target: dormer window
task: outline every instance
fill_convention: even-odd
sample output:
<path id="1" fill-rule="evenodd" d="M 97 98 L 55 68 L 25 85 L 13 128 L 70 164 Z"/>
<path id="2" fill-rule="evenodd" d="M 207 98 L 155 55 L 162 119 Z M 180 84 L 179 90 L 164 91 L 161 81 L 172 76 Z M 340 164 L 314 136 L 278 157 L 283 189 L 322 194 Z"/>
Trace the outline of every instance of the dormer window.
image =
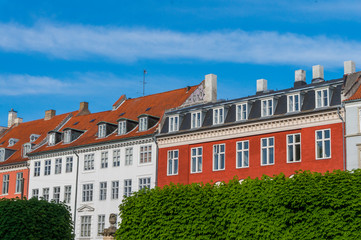
<path id="1" fill-rule="evenodd" d="M 71 130 L 68 130 L 64 131 L 64 143 L 70 143 L 71 141 Z"/>
<path id="2" fill-rule="evenodd" d="M 98 137 L 100 138 L 104 138 L 106 135 L 106 125 L 104 124 L 100 124 L 98 127 Z"/>
<path id="3" fill-rule="evenodd" d="M 217 108 L 213 109 L 213 122 L 214 126 L 216 124 L 222 124 L 224 121 L 224 109 L 222 106 L 221 108 Z"/>
<path id="4" fill-rule="evenodd" d="M 264 117 L 273 115 L 274 104 L 273 103 L 273 99 L 271 98 L 272 99 L 268 99 L 262 100 L 261 105 L 261 116 Z"/>
<path id="5" fill-rule="evenodd" d="M 26 157 L 29 152 L 31 151 L 32 145 L 31 143 L 25 143 L 23 146 L 23 152 L 22 150 L 23 157 Z"/>
<path id="6" fill-rule="evenodd" d="M 37 140 L 40 136 L 40 135 L 35 134 L 31 134 L 30 138 L 30 142 L 33 142 Z"/>
<path id="7" fill-rule="evenodd" d="M 148 120 L 147 122 L 147 117 L 143 117 L 139 119 L 139 131 L 145 131 L 147 130 Z"/>
<path id="8" fill-rule="evenodd" d="M 247 103 L 243 103 L 236 106 L 237 121 L 246 120 L 248 119 L 248 105 Z"/>
<path id="9" fill-rule="evenodd" d="M 315 91 L 316 96 L 315 98 L 316 104 L 316 108 L 326 107 L 329 106 L 329 90 L 327 87 L 326 89 L 322 89 L 318 90 Z"/>
<path id="10" fill-rule="evenodd" d="M 12 139 L 9 139 L 9 142 L 8 147 L 14 146 L 19 140 L 14 138 L 10 138 Z"/>
<path id="11" fill-rule="evenodd" d="M 55 138 L 55 133 L 50 133 L 48 136 L 48 141 L 49 145 L 55 145 L 55 141 L 56 137 Z"/>
<path id="12" fill-rule="evenodd" d="M 288 105 L 287 111 L 289 112 L 293 112 L 300 111 L 300 94 L 295 94 L 291 95 L 288 95 L 287 98 L 287 107 Z"/>
<path id="13" fill-rule="evenodd" d="M 119 121 L 118 126 L 118 133 L 119 135 L 123 135 L 126 134 L 127 130 L 126 121 Z"/>
<path id="14" fill-rule="evenodd" d="M 5 149 L 4 148 L 0 148 L 0 162 L 4 162 L 5 160 Z"/>
<path id="15" fill-rule="evenodd" d="M 179 116 L 172 116 L 170 117 L 169 118 L 169 132 L 171 132 L 178 131 L 179 129 Z"/>
<path id="16" fill-rule="evenodd" d="M 15 150 L 4 148 L 0 148 L 0 162 L 3 162 L 6 161 L 14 152 L 15 154 Z"/>
<path id="17" fill-rule="evenodd" d="M 191 113 L 191 128 L 197 128 L 201 127 L 202 112 L 195 112 Z"/>
<path id="18" fill-rule="evenodd" d="M 98 138 L 104 138 L 117 130 L 118 125 L 116 124 L 111 123 L 102 121 L 98 123 Z"/>

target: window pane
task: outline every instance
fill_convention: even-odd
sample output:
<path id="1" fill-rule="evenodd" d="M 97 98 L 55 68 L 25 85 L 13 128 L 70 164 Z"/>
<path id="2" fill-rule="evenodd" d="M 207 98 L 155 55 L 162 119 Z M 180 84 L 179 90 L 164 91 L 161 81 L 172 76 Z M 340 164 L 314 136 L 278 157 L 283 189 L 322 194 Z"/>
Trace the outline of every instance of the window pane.
<path id="1" fill-rule="evenodd" d="M 330 142 L 331 141 L 327 140 L 325 142 L 325 157 L 330 157 L 331 155 L 331 153 L 330 150 L 331 152 L 330 147 Z"/>
<path id="2" fill-rule="evenodd" d="M 244 149 L 248 149 L 248 143 L 249 145 L 248 141 L 245 141 L 244 144 Z"/>
<path id="3" fill-rule="evenodd" d="M 267 164 L 267 149 L 262 149 L 262 164 Z"/>
<path id="4" fill-rule="evenodd" d="M 192 172 L 196 172 L 196 157 L 192 157 Z"/>
<path id="5" fill-rule="evenodd" d="M 237 154 L 238 156 L 238 160 L 237 167 L 243 167 L 242 164 L 242 159 L 243 161 L 242 156 L 242 152 L 238 152 Z"/>
<path id="6" fill-rule="evenodd" d="M 249 159 L 248 153 L 249 155 L 248 151 L 245 151 L 244 154 L 244 167 L 248 167 L 249 163 L 248 157 Z"/>
<path id="7" fill-rule="evenodd" d="M 269 138 L 269 146 L 273 146 L 274 144 L 274 139 L 273 138 Z"/>
<path id="8" fill-rule="evenodd" d="M 296 153 L 295 151 L 296 158 L 295 156 L 296 159 L 294 160 L 299 161 L 301 160 L 301 154 L 300 156 L 301 152 L 300 145 L 296 145 L 295 148 L 296 146 Z"/>
<path id="9" fill-rule="evenodd" d="M 330 130 L 325 130 L 324 133 L 325 134 L 325 138 L 330 138 Z"/>
<path id="10" fill-rule="evenodd" d="M 317 131 L 317 140 L 322 139 L 322 131 Z"/>
<path id="11" fill-rule="evenodd" d="M 273 148 L 270 148 L 269 151 L 269 163 L 272 164 L 274 163 L 273 154 Z"/>
<path id="12" fill-rule="evenodd" d="M 291 145 L 289 146 L 288 147 L 288 161 L 293 162 L 294 161 L 293 156 L 293 146 Z"/>
<path id="13" fill-rule="evenodd" d="M 317 158 L 322 158 L 323 157 L 322 146 L 322 141 L 317 141 Z"/>

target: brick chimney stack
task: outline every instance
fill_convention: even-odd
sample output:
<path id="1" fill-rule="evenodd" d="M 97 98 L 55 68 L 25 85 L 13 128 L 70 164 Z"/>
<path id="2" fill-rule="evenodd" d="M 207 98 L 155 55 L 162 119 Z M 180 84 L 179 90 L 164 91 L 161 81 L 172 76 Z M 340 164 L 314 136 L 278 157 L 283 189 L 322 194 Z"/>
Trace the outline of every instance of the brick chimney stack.
<path id="1" fill-rule="evenodd" d="M 79 113 L 76 115 L 79 116 L 86 115 L 91 113 L 88 108 L 88 102 L 81 102 L 80 104 Z"/>
<path id="2" fill-rule="evenodd" d="M 56 110 L 47 110 L 46 109 L 45 114 L 44 120 L 49 120 L 53 118 L 56 114 Z"/>
<path id="3" fill-rule="evenodd" d="M 11 109 L 8 114 L 8 128 L 12 126 L 15 122 L 15 120 L 17 117 L 17 112 L 12 109 Z"/>

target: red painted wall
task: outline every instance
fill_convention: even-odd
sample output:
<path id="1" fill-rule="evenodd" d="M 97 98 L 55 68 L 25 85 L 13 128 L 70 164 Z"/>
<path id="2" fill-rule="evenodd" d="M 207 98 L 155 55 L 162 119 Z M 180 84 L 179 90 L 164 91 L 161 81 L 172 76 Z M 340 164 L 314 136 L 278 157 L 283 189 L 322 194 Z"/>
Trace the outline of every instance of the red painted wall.
<path id="1" fill-rule="evenodd" d="M 260 177 L 265 174 L 271 176 L 275 174 L 283 173 L 287 176 L 293 175 L 296 170 L 310 170 L 316 172 L 322 172 L 331 171 L 335 169 L 343 169 L 343 146 L 342 123 L 333 124 L 274 133 L 231 139 L 222 141 L 208 142 L 197 144 L 179 146 L 159 149 L 158 178 L 158 185 L 161 186 L 167 185 L 172 182 L 186 184 L 196 182 L 207 182 L 228 181 L 236 176 L 241 179 L 249 177 L 253 178 Z M 327 159 L 316 160 L 315 146 L 315 130 L 331 129 L 331 158 Z M 301 162 L 291 163 L 287 163 L 286 134 L 301 133 Z M 265 166 L 261 166 L 261 150 L 260 139 L 266 137 L 274 137 L 275 143 L 274 165 Z M 249 168 L 236 169 L 236 142 L 244 140 L 249 140 Z M 203 168 L 201 173 L 190 173 L 190 148 L 203 146 Z M 225 143 L 225 170 L 217 171 L 213 171 L 213 144 Z M 178 175 L 172 176 L 167 176 L 167 154 L 168 150 L 174 150 L 179 149 L 179 168 Z"/>
<path id="2" fill-rule="evenodd" d="M 28 169 L 25 169 L 21 170 L 15 170 L 11 171 L 3 172 L 0 173 L 0 198 L 12 198 L 21 197 L 21 193 L 15 193 L 16 189 L 16 176 L 18 172 L 22 172 L 23 173 L 24 183 L 24 197 L 27 197 L 28 195 Z M 7 175 L 5 174 L 9 174 L 9 187 L 8 194 L 4 195 L 2 194 L 3 180 L 3 175 Z"/>

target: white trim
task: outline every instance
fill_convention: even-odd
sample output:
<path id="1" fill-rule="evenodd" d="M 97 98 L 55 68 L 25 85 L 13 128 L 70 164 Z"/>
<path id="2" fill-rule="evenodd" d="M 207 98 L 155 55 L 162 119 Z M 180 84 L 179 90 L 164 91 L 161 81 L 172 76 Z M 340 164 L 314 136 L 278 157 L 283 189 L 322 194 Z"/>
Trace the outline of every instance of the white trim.
<path id="1" fill-rule="evenodd" d="M 316 110 L 317 108 L 328 107 L 330 106 L 330 102 L 331 98 L 330 93 L 331 92 L 329 87 L 322 87 L 324 88 L 319 88 L 314 90 L 315 96 L 315 106 Z M 320 91 L 321 91 L 321 106 L 318 106 L 317 101 L 317 92 Z M 323 100 L 324 97 L 323 90 L 327 90 L 327 105 L 324 105 Z"/>
<path id="2" fill-rule="evenodd" d="M 222 105 L 222 107 L 219 107 L 213 108 L 213 112 L 212 116 L 213 120 L 212 122 L 214 126 L 215 125 L 223 124 L 225 120 L 225 109 Z M 217 111 L 217 121 L 215 121 L 216 118 L 215 111 Z M 221 121 L 220 118 L 220 117 L 222 117 Z M 222 112 L 222 114 L 219 113 Z M 221 110 L 223 111 L 220 111 Z"/>
<path id="3" fill-rule="evenodd" d="M 249 106 L 248 102 L 241 102 L 243 103 L 236 104 L 236 121 L 244 121 L 248 119 L 249 113 L 249 108 L 248 104 Z M 243 108 L 244 104 L 246 107 L 246 117 L 243 119 L 242 109 L 241 112 L 241 117 L 240 119 L 238 118 L 239 114 L 239 107 L 242 106 L 241 108 Z"/>
<path id="4" fill-rule="evenodd" d="M 199 147 L 194 147 L 190 149 L 190 173 L 193 174 L 202 173 L 203 171 L 203 146 L 197 146 Z M 202 154 L 201 156 L 202 160 L 202 164 L 200 165 L 202 165 L 201 169 L 202 167 L 201 171 L 197 171 L 193 172 L 192 169 L 192 156 L 193 158 L 192 151 L 194 149 L 196 149 L 196 158 L 200 157 L 199 156 L 197 152 L 200 147 L 202 150 Z M 200 169 L 198 167 L 198 163 L 197 161 L 196 168 Z"/>
<path id="5" fill-rule="evenodd" d="M 275 148 L 276 150 L 275 145 L 276 145 L 275 142 L 275 137 L 273 136 L 269 137 L 265 137 L 260 139 L 260 154 L 261 152 L 260 156 L 261 156 L 260 160 L 261 166 L 270 166 L 275 164 Z M 263 153 L 262 148 L 263 148 L 262 144 L 262 140 L 265 139 L 266 139 L 267 143 L 267 146 L 265 148 L 267 149 L 267 153 L 269 153 L 270 146 L 269 145 L 269 139 L 273 138 L 271 139 L 273 139 L 273 147 L 272 145 L 273 151 L 273 163 L 269 163 L 270 161 L 267 154 L 267 164 L 263 164 L 262 162 L 263 158 Z"/>
<path id="6" fill-rule="evenodd" d="M 236 169 L 249 168 L 250 164 L 250 147 L 249 140 L 244 140 L 240 141 L 237 141 L 236 144 Z M 248 166 L 246 166 L 238 167 L 238 152 L 240 152 L 240 150 L 238 150 L 238 143 L 242 143 L 243 147 L 245 142 L 248 142 L 248 150 L 247 148 L 248 154 Z M 242 152 L 244 152 L 244 149 L 242 149 Z M 245 160 L 241 161 L 244 162 L 244 161 Z"/>
<path id="7" fill-rule="evenodd" d="M 275 105 L 275 101 L 273 97 L 269 98 L 261 99 L 261 117 L 265 117 L 272 116 L 274 115 Z M 269 103 L 269 100 L 273 101 L 272 102 L 272 113 L 270 114 L 268 113 L 269 107 L 270 107 L 268 103 Z M 264 110 L 263 105 L 264 102 L 266 102 L 266 114 L 264 114 Z"/>
<path id="8" fill-rule="evenodd" d="M 202 125 L 202 111 L 192 111 L 194 112 L 190 112 L 191 116 L 191 129 L 193 129 L 200 128 Z M 197 121 L 194 122 L 196 123 L 194 127 L 193 124 L 194 114 L 196 117 L 198 113 L 200 116 L 200 120 L 199 125 L 198 127 Z"/>
<path id="9" fill-rule="evenodd" d="M 328 128 L 326 129 L 321 129 L 315 130 L 315 156 L 316 160 L 318 160 L 331 159 L 332 157 L 332 151 L 331 130 L 332 129 Z M 330 144 L 330 155 L 329 157 L 319 158 L 317 156 L 317 133 L 318 131 L 322 131 L 324 132 L 325 130 L 329 130 L 330 134 L 329 138 Z M 324 141 L 325 141 L 323 137 L 322 141 L 323 143 L 323 148 L 324 146 Z M 322 133 L 323 135 L 325 134 L 323 133 Z"/>
<path id="10" fill-rule="evenodd" d="M 169 122 L 168 120 L 169 126 L 169 131 L 167 132 L 175 132 L 179 130 L 180 120 L 180 119 L 179 115 L 173 115 L 169 116 Z M 171 124 L 171 122 L 173 119 L 173 124 Z M 175 121 L 176 120 L 178 121 Z"/>
<path id="11" fill-rule="evenodd" d="M 215 171 L 224 171 L 226 168 L 226 144 L 224 143 L 216 143 L 218 144 L 213 144 L 212 147 L 212 166 L 213 166 L 212 170 Z M 222 144 L 223 146 L 224 144 L 224 153 L 223 151 L 224 157 L 224 167 L 222 170 L 219 165 L 219 169 L 215 169 L 214 162 L 215 159 L 213 158 L 215 157 L 214 150 L 214 146 L 217 146 L 215 145 L 219 145 L 220 148 Z M 220 161 L 219 159 L 218 161 Z"/>
<path id="12" fill-rule="evenodd" d="M 286 137 L 286 162 L 289 163 L 298 163 L 302 161 L 302 144 L 301 133 L 292 133 L 294 134 L 287 134 Z M 288 140 L 288 136 L 289 136 L 292 135 L 294 138 L 295 140 L 295 135 L 300 135 L 300 143 L 299 141 L 300 147 L 300 160 L 298 161 L 289 161 L 288 156 L 288 144 L 289 146 Z M 295 151 L 293 155 L 294 159 L 295 157 Z M 294 146 L 297 144 L 293 143 L 292 146 Z"/>
<path id="13" fill-rule="evenodd" d="M 175 149 L 171 150 L 168 150 L 167 153 L 167 176 L 173 176 L 178 175 L 179 171 L 179 149 Z M 169 173 L 169 160 L 170 160 L 169 156 L 170 152 L 173 152 L 173 155 L 171 161 L 172 159 L 172 165 L 173 163 L 171 171 L 173 172 Z M 177 171 L 175 174 L 174 167 L 175 166 L 174 163 L 175 158 L 177 161 Z M 177 152 L 177 158 L 174 157 L 174 153 Z"/>
<path id="14" fill-rule="evenodd" d="M 286 95 L 287 99 L 287 110 L 288 114 L 290 112 L 300 112 L 301 108 L 301 97 L 300 93 L 293 93 L 295 94 L 290 94 Z M 293 103 L 292 107 L 294 108 L 293 111 L 290 111 L 289 105 L 290 107 L 289 98 L 292 97 L 293 97 Z M 298 110 L 295 110 L 296 105 L 295 102 L 295 96 L 298 96 Z"/>

